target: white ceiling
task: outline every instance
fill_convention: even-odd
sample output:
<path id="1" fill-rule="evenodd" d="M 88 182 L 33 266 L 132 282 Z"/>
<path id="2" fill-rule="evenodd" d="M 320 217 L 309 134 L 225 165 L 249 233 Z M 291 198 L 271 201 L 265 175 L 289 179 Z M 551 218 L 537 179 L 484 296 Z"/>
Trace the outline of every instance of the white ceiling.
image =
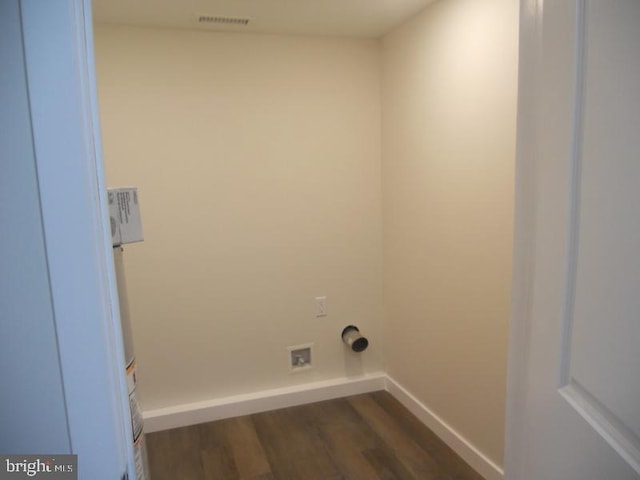
<path id="1" fill-rule="evenodd" d="M 205 30 L 265 33 L 354 36 L 361 37 L 378 37 L 406 20 L 434 0 L 93 0 L 94 19 L 96 23 L 120 24 Z M 251 18 L 247 26 L 205 25 L 197 23 L 197 17 L 202 16 L 213 16 Z"/>

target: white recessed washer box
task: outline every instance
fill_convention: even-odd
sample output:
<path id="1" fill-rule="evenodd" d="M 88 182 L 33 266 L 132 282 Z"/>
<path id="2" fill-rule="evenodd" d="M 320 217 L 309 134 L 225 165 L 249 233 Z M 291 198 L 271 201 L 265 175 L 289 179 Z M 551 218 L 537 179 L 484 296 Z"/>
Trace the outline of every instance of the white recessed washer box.
<path id="1" fill-rule="evenodd" d="M 137 188 L 135 187 L 108 188 L 108 199 L 112 239 L 114 246 L 129 243 L 143 241 L 143 235 Z"/>
<path id="2" fill-rule="evenodd" d="M 305 344 L 287 347 L 288 355 L 288 364 L 290 373 L 297 373 L 313 369 L 314 363 L 314 343 L 309 343 Z"/>

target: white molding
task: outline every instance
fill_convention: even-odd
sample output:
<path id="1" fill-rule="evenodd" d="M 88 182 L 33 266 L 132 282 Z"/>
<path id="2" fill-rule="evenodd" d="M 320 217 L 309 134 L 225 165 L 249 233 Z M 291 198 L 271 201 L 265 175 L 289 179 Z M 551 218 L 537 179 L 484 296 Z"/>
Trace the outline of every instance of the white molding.
<path id="1" fill-rule="evenodd" d="M 425 425 L 430 429 L 445 443 L 451 448 L 471 466 L 487 480 L 504 480 L 504 471 L 452 427 L 393 379 L 387 376 L 387 391 L 410 411 Z"/>
<path id="2" fill-rule="evenodd" d="M 375 373 L 356 378 L 343 378 L 332 380 L 308 383 L 303 385 L 266 390 L 258 392 L 174 406 L 147 411 L 143 413 L 145 428 L 147 433 L 245 415 L 337 398 L 385 389 L 387 376 L 383 373 Z"/>
<path id="3" fill-rule="evenodd" d="M 540 86 L 543 25 L 544 0 L 520 0 L 518 100 L 515 183 L 514 238 L 508 367 L 504 466 L 506 479 L 525 478 L 526 428 L 525 405 L 528 387 L 529 343 L 532 320 L 533 275 L 536 246 L 534 241 L 536 225 L 536 171 L 539 154 L 538 121 L 541 102 Z"/>

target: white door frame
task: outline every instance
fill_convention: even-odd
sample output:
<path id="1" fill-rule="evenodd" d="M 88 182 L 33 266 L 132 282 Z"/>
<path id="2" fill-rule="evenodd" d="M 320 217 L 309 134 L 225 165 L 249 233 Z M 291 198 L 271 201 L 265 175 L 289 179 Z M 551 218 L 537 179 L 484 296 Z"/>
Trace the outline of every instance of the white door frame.
<path id="1" fill-rule="evenodd" d="M 46 250 L 72 452 L 78 454 L 79 479 L 113 480 L 122 478 L 126 471 L 134 479 L 132 439 L 117 295 L 100 139 L 93 49 L 91 0 L 21 0 L 20 4 L 30 108 Z"/>
<path id="2" fill-rule="evenodd" d="M 534 263 L 535 195 L 534 174 L 537 157 L 537 133 L 536 129 L 540 96 L 539 92 L 540 58 L 542 46 L 542 28 L 543 0 L 520 0 L 519 64 L 515 198 L 514 240 L 511 318 L 508 363 L 505 454 L 505 479 L 515 480 L 524 476 L 520 470 L 523 466 L 524 438 L 523 414 L 526 395 L 528 354 L 531 319 L 532 272 Z"/>

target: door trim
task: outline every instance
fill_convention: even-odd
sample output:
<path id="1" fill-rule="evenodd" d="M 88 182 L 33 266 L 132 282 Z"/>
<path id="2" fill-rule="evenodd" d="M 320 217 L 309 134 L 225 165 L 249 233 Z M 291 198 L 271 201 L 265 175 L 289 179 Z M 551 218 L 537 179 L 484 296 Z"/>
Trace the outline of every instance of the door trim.
<path id="1" fill-rule="evenodd" d="M 508 364 L 504 471 L 506 480 L 524 478 L 525 405 L 527 394 L 529 354 L 529 340 L 532 317 L 532 285 L 535 250 L 534 234 L 535 230 L 535 177 L 538 148 L 537 119 L 539 115 L 540 83 L 543 22 L 543 0 L 520 0 L 518 89 L 517 126 L 515 180 L 514 238 L 511 313 Z"/>
<path id="2" fill-rule="evenodd" d="M 120 478 L 126 470 L 133 475 L 133 451 L 123 353 L 104 177 L 100 143 L 93 48 L 91 0 L 59 0 L 44 2 L 37 0 L 21 0 L 20 5 L 30 109 L 46 252 L 72 453 L 78 454 L 78 465 L 84 476 L 98 480 Z"/>

